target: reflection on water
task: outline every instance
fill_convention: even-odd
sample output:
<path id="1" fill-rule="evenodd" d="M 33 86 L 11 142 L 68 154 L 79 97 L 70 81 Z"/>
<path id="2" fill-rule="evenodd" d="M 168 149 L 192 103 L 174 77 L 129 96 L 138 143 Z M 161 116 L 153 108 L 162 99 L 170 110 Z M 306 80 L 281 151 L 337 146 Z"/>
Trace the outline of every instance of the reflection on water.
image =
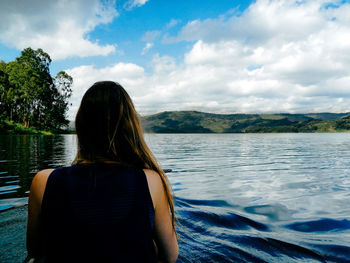
<path id="1" fill-rule="evenodd" d="M 72 135 L 42 136 L 24 135 L 0 135 L 0 199 L 27 196 L 31 181 L 36 172 L 42 169 L 51 168 L 70 164 L 74 156 L 76 149 L 76 137 Z"/>
<path id="2" fill-rule="evenodd" d="M 169 178 L 174 188 L 177 215 L 179 220 L 180 252 L 179 262 L 350 262 L 350 134 L 176 134 L 147 134 L 146 138 L 152 150 L 164 168 L 172 169 Z M 76 151 L 76 139 L 74 135 L 61 136 L 0 136 L 0 202 L 0 207 L 5 209 L 25 202 L 32 177 L 39 169 L 69 165 L 73 159 Z"/>

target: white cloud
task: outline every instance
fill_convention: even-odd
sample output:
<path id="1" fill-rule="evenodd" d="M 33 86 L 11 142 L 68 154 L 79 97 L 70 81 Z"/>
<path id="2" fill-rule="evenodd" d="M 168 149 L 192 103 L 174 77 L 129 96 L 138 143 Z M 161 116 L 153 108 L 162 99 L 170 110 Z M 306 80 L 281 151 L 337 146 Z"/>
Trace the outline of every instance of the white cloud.
<path id="1" fill-rule="evenodd" d="M 72 104 L 69 113 L 69 118 L 74 119 L 75 115 L 80 103 L 82 97 L 88 88 L 93 84 L 98 81 L 107 80 L 115 81 L 119 83 L 125 87 L 131 96 L 138 94 L 138 96 L 141 96 L 147 92 L 148 87 L 140 88 L 146 83 L 144 69 L 134 64 L 128 63 L 118 63 L 112 66 L 103 68 L 96 68 L 91 65 L 85 66 L 81 66 L 66 70 L 67 73 L 73 77 L 73 92 L 72 96 L 70 100 Z"/>
<path id="2" fill-rule="evenodd" d="M 0 41 L 9 46 L 21 49 L 28 47 L 37 48 L 41 48 L 48 53 L 54 59 L 62 59 L 73 56 L 78 56 L 82 57 L 100 55 L 107 55 L 115 51 L 116 45 L 102 45 L 95 41 L 89 40 L 87 34 L 93 30 L 97 25 L 111 22 L 118 14 L 115 8 L 115 1 L 104 1 L 103 3 L 98 0 L 76 0 L 72 1 L 64 0 L 54 0 L 50 1 L 40 0 L 32 1 L 10 0 L 3 0 L 0 4 Z"/>
<path id="3" fill-rule="evenodd" d="M 173 40 L 195 41 L 192 47 L 184 56 L 184 60 L 180 62 L 171 57 L 156 54 L 151 63 L 153 72 L 147 75 L 144 69 L 134 64 L 119 64 L 101 69 L 79 67 L 71 70 L 72 76 L 79 82 L 75 84 L 74 91 L 82 91 L 89 81 L 86 76 L 98 80 L 109 78 L 120 81 L 131 94 L 140 113 L 145 114 L 166 110 L 197 110 L 228 113 L 237 112 L 253 113 L 262 112 L 331 112 L 345 112 L 350 110 L 350 20 L 348 15 L 350 11 L 350 4 L 342 4 L 337 8 L 325 7 L 326 1 L 258 0 L 239 16 L 223 17 L 202 21 L 198 20 L 188 23 Z M 82 79 L 85 84 L 78 84 Z M 75 97 L 77 101 L 81 93 Z"/>
<path id="4" fill-rule="evenodd" d="M 147 53 L 150 48 L 152 48 L 153 44 L 154 43 L 146 43 L 145 47 L 143 49 L 141 54 L 144 55 Z"/>
<path id="5" fill-rule="evenodd" d="M 157 30 L 153 30 L 155 31 L 148 31 L 142 36 L 141 40 L 145 42 L 153 42 L 160 36 L 161 32 Z"/>
<path id="6" fill-rule="evenodd" d="M 142 6 L 148 2 L 148 0 L 129 0 L 124 4 L 124 8 L 128 10 L 129 10 L 135 7 L 139 7 Z"/>
<path id="7" fill-rule="evenodd" d="M 167 30 L 174 27 L 180 23 L 181 23 L 181 20 L 179 19 L 171 19 L 170 21 L 166 26 L 166 28 Z"/>
<path id="8" fill-rule="evenodd" d="M 238 16 L 234 13 L 230 16 L 221 16 L 216 19 L 194 20 L 189 22 L 182 29 L 178 36 L 168 39 L 173 42 L 182 41 L 193 41 L 202 40 L 208 42 L 214 42 L 233 39 L 241 41 L 247 44 L 254 44 L 261 43 L 268 41 L 272 38 L 277 38 L 290 41 L 308 36 L 316 30 L 318 30 L 324 26 L 325 16 L 328 10 L 320 10 L 325 1 L 311 0 L 304 1 L 288 0 L 258 0 L 249 7 L 242 15 Z"/>

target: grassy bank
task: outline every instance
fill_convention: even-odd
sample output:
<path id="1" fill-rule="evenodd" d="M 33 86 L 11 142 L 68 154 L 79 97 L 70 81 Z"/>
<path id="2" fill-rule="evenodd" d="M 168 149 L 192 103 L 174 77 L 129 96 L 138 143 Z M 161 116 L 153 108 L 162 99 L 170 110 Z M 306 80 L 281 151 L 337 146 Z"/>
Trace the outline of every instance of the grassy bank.
<path id="1" fill-rule="evenodd" d="M 53 133 L 49 131 L 37 130 L 33 128 L 26 128 L 24 125 L 6 120 L 0 120 L 0 134 L 28 134 L 47 135 L 52 135 Z"/>

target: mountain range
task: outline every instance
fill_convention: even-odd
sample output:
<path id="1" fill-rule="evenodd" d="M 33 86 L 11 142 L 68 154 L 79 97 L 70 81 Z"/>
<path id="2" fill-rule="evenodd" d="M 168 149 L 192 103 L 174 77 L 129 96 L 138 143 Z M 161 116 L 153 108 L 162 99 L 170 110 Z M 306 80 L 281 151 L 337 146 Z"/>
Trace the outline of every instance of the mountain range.
<path id="1" fill-rule="evenodd" d="M 218 114 L 193 111 L 166 111 L 157 114 L 141 117 L 142 122 L 145 132 L 150 133 L 255 133 L 288 132 L 343 132 L 350 131 L 350 112 L 346 113 L 318 113 L 296 114 L 281 113 L 279 114 Z"/>

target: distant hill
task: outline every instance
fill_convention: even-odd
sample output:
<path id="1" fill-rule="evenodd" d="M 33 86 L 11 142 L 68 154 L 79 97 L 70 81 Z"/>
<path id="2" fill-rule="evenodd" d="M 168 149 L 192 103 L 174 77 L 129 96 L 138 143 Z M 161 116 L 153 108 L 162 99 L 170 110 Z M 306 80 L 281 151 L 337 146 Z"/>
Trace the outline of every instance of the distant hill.
<path id="1" fill-rule="evenodd" d="M 299 114 L 287 114 L 283 113 L 279 114 L 217 114 L 194 111 L 167 111 L 160 113 L 142 117 L 142 123 L 145 131 L 153 133 L 244 133 L 299 132 L 337 132 L 350 131 L 350 113 L 321 113 Z"/>

